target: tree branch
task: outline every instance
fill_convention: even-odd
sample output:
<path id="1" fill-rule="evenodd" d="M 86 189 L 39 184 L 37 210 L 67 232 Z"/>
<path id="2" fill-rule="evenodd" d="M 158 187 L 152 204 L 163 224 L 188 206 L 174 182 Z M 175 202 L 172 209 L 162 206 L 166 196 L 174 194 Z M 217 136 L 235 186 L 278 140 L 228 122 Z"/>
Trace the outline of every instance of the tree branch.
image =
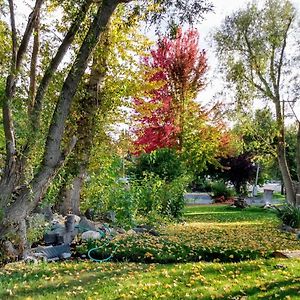
<path id="1" fill-rule="evenodd" d="M 36 24 L 36 20 L 39 15 L 40 9 L 44 1 L 45 0 L 36 0 L 34 9 L 33 10 L 29 17 L 28 22 L 19 47 L 17 55 L 16 64 L 16 70 L 18 71 L 21 65 L 24 55 L 27 50 L 28 44 L 35 25 Z"/>
<path id="2" fill-rule="evenodd" d="M 40 12 L 38 12 L 38 13 L 34 27 L 34 38 L 32 54 L 31 58 L 30 71 L 30 80 L 29 91 L 28 112 L 30 116 L 34 104 L 34 100 L 36 92 L 36 85 L 37 63 L 39 51 L 40 43 Z"/>
<path id="3" fill-rule="evenodd" d="M 79 12 L 76 18 L 71 25 L 68 32 L 62 42 L 56 54 L 50 63 L 42 79 L 37 91 L 32 112 L 31 121 L 33 133 L 33 137 L 35 136 L 39 128 L 40 124 L 40 117 L 43 103 L 43 99 L 56 70 L 61 62 L 67 51 L 74 39 L 76 34 L 78 31 L 88 11 L 91 4 L 92 4 L 93 0 L 86 0 L 81 7 Z M 29 138 L 32 140 L 32 137 Z"/>
<path id="4" fill-rule="evenodd" d="M 283 44 L 281 49 L 279 62 L 278 67 L 277 79 L 278 95 L 277 95 L 279 99 L 279 89 L 281 78 L 281 70 L 283 65 L 284 55 L 285 50 L 287 42 L 287 38 L 288 32 L 293 20 L 293 18 L 291 17 L 288 22 L 285 33 L 284 32 L 284 37 Z"/>

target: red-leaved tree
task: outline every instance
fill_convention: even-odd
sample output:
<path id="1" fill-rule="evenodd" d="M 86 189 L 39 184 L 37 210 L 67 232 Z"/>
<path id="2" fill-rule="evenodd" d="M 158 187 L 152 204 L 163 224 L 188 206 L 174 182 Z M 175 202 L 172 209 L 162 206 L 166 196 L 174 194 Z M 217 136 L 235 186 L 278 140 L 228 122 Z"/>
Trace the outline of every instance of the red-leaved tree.
<path id="1" fill-rule="evenodd" d="M 164 38 L 159 40 L 157 48 L 151 51 L 151 55 L 143 60 L 145 64 L 152 71 L 148 79 L 152 83 L 157 83 L 158 87 L 150 91 L 147 99 L 135 99 L 135 104 L 137 129 L 135 131 L 137 137 L 135 144 L 137 153 L 142 151 L 149 152 L 159 148 L 182 147 L 186 113 L 189 109 L 189 103 L 194 100 L 199 91 L 203 89 L 204 85 L 204 75 L 207 70 L 207 61 L 205 51 L 199 49 L 199 34 L 197 30 L 191 29 L 185 32 L 179 29 L 174 39 Z"/>

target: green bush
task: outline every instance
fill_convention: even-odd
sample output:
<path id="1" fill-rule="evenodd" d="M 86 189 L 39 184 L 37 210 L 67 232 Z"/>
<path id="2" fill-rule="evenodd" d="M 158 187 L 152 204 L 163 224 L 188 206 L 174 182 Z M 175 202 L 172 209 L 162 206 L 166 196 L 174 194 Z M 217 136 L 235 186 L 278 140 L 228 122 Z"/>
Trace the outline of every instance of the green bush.
<path id="1" fill-rule="evenodd" d="M 280 208 L 277 208 L 276 211 L 277 215 L 279 218 L 283 223 L 284 224 L 290 226 L 294 228 L 300 228 L 300 208 L 292 205 L 287 205 Z"/>
<path id="2" fill-rule="evenodd" d="M 143 179 L 145 173 L 151 173 L 156 175 L 167 182 L 170 182 L 179 177 L 184 173 L 185 173 L 183 164 L 180 159 L 180 158 L 175 149 L 165 148 L 161 148 L 163 149 L 158 149 L 149 153 L 143 153 L 138 157 L 136 159 L 134 164 L 129 171 L 129 175 L 138 179 Z"/>
<path id="3" fill-rule="evenodd" d="M 184 204 L 184 199 L 183 195 L 190 179 L 186 176 L 179 177 L 169 183 L 162 179 L 158 176 L 152 173 L 145 173 L 142 180 L 133 181 L 130 188 L 134 198 L 138 206 L 138 212 L 142 215 L 150 215 L 156 214 L 165 216 L 173 218 L 177 218 L 181 217 Z"/>
<path id="4" fill-rule="evenodd" d="M 211 184 L 212 195 L 214 198 L 218 198 L 223 197 L 226 199 L 230 198 L 230 197 L 234 196 L 234 190 L 227 187 L 226 183 L 223 181 L 216 181 Z"/>

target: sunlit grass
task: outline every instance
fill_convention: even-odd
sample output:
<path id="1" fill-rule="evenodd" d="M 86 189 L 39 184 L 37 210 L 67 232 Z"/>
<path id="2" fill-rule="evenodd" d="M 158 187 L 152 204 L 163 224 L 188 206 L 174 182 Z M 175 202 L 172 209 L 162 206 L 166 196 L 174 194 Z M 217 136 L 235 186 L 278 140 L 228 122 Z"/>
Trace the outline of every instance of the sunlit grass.
<path id="1" fill-rule="evenodd" d="M 0 299 L 103 299 L 107 300 L 114 299 L 253 299 L 300 299 L 300 260 L 286 260 L 272 259 L 270 260 L 260 260 L 235 263 L 206 263 L 202 262 L 196 263 L 162 265 L 156 264 L 116 263 L 107 263 L 99 264 L 85 261 L 81 262 L 68 262 L 34 266 L 30 266 L 21 264 L 9 266 L 0 272 Z"/>
<path id="2" fill-rule="evenodd" d="M 238 299 L 243 300 L 270 299 L 300 299 L 300 259 L 285 260 L 272 258 L 222 263 L 217 261 L 211 262 L 193 262 L 173 264 L 148 264 L 123 262 L 97 263 L 89 261 L 68 261 L 64 262 L 34 265 L 26 265 L 22 263 L 11 264 L 0 270 L 0 299 L 93 299 L 97 300 L 126 299 L 173 299 L 177 300 L 186 299 Z M 242 211 L 222 206 L 204 206 L 200 207 L 186 208 L 187 213 L 199 213 L 194 215 L 185 214 L 185 221 L 178 224 L 171 224 L 160 229 L 162 236 L 138 235 L 128 239 L 122 239 L 122 244 L 115 254 L 124 259 L 124 248 L 132 259 L 138 259 L 137 255 L 142 255 L 140 259 L 147 259 L 150 263 L 154 258 L 158 260 L 164 255 L 166 261 L 182 261 L 190 259 L 203 260 L 198 254 L 199 249 L 218 251 L 227 260 L 235 260 L 235 254 L 244 259 L 251 258 L 253 253 L 263 256 L 275 249 L 300 249 L 300 241 L 295 240 L 295 235 L 281 232 L 278 228 L 279 222 L 273 213 L 257 208 L 252 208 Z"/>

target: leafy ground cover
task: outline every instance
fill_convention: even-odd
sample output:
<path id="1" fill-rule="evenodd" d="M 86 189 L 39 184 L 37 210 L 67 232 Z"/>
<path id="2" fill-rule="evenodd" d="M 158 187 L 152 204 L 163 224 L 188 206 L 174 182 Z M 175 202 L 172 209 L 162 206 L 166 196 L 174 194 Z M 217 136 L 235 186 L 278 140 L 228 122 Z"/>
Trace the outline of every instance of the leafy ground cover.
<path id="1" fill-rule="evenodd" d="M 285 260 L 272 258 L 268 259 L 264 258 L 251 259 L 235 262 L 237 253 L 246 253 L 249 249 L 258 253 L 262 256 L 274 249 L 300 249 L 300 241 L 296 241 L 293 234 L 285 234 L 277 229 L 279 222 L 274 213 L 257 208 L 252 208 L 242 211 L 229 208 L 225 206 L 194 206 L 185 209 L 185 222 L 178 224 L 171 224 L 165 228 L 162 236 L 156 237 L 145 235 L 131 236 L 121 242 L 125 243 L 119 246 L 115 255 L 120 257 L 127 244 L 129 258 L 140 255 L 139 259 L 152 262 L 163 256 L 165 262 L 174 260 L 183 261 L 190 259 L 189 253 L 197 254 L 197 249 L 219 249 L 219 253 L 226 252 L 226 259 L 234 261 L 222 263 L 217 259 L 213 262 L 196 262 L 161 264 L 148 263 L 118 262 L 98 263 L 86 260 L 80 260 L 34 265 L 26 265 L 22 263 L 15 263 L 7 265 L 0 271 L 0 299 L 78 299 L 179 299 L 300 299 L 300 259 Z M 185 253 L 177 249 L 185 249 Z"/>
<path id="2" fill-rule="evenodd" d="M 209 263 L 205 262 L 163 265 L 157 264 L 123 263 L 104 263 L 100 264 L 88 261 L 55 263 L 38 265 L 11 264 L 0 271 L 0 299 L 98 299 L 188 299 L 300 299 L 300 260 L 264 259 L 235 263 Z"/>
<path id="3" fill-rule="evenodd" d="M 274 251 L 281 250 L 296 250 L 300 249 L 300 243 L 295 234 L 282 232 L 279 228 L 280 223 L 274 212 L 255 207 L 241 210 L 227 206 L 192 206 L 185 209 L 185 221 L 178 224 L 171 224 L 160 229 L 161 236 L 153 236 L 146 234 L 129 236 L 115 242 L 109 243 L 107 247 L 102 248 L 98 253 L 92 253 L 99 258 L 104 258 L 116 249 L 114 256 L 115 260 L 120 261 L 124 260 L 138 262 L 156 262 L 163 263 L 186 262 L 193 262 L 201 260 L 212 261 L 233 262 L 247 259 L 266 258 L 272 257 Z"/>

